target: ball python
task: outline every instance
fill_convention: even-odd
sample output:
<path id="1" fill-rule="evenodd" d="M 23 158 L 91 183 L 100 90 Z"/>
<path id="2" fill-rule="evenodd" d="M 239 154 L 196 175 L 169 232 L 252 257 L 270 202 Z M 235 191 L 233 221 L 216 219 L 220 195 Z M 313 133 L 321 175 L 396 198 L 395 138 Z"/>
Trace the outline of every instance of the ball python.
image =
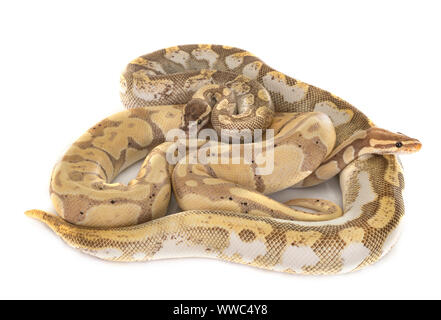
<path id="1" fill-rule="evenodd" d="M 75 142 L 54 170 L 51 180 L 51 198 L 60 217 L 35 209 L 25 213 L 44 222 L 70 245 L 99 258 L 115 261 L 138 261 L 180 257 L 211 257 L 276 271 L 307 274 L 329 274 L 350 272 L 375 262 L 387 253 L 396 242 L 401 219 L 404 213 L 402 194 L 404 183 L 401 165 L 395 153 L 419 151 L 421 144 L 418 140 L 377 128 L 364 114 L 340 98 L 326 91 L 294 79 L 273 69 L 251 53 L 237 48 L 215 45 L 185 45 L 160 50 L 133 60 L 121 75 L 121 99 L 127 110 L 101 121 Z M 237 102 L 212 123 L 213 127 L 228 126 L 241 118 L 259 119 L 261 126 L 275 128 L 275 174 L 269 179 L 254 174 L 257 166 L 253 163 L 243 166 L 178 163 L 174 168 L 164 160 L 165 149 L 173 142 L 165 142 L 165 133 L 171 128 L 187 128 L 186 116 L 201 126 L 213 120 L 211 96 L 193 97 L 203 86 L 214 86 L 226 97 L 233 91 Z M 338 174 L 343 198 L 343 214 L 335 211 L 331 203 L 321 200 L 297 199 L 282 205 L 263 195 L 290 186 L 308 186 L 322 182 Z M 127 186 L 110 183 L 120 171 L 148 154 L 137 176 Z M 160 217 L 166 210 L 171 188 L 170 178 L 180 206 L 187 211 Z M 286 206 L 292 204 L 322 210 L 325 214 L 309 214 Z M 68 207 L 86 209 L 69 212 Z M 306 167 L 301 169 L 304 158 Z"/>

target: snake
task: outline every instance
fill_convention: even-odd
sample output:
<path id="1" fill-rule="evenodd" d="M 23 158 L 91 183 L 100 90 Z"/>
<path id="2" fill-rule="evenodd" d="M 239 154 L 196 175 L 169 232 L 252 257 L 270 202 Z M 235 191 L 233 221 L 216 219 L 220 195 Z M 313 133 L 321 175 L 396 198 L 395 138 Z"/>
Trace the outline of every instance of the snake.
<path id="1" fill-rule="evenodd" d="M 247 50 L 221 45 L 179 45 L 141 56 L 130 62 L 120 76 L 120 98 L 126 109 L 99 122 L 78 139 L 55 166 L 51 176 L 50 197 L 58 216 L 39 210 L 28 210 L 25 214 L 45 223 L 70 246 L 102 259 L 114 261 L 145 261 L 182 257 L 200 257 L 215 258 L 269 270 L 298 274 L 336 274 L 358 270 L 377 261 L 389 252 L 398 239 L 404 209 L 402 193 L 404 186 L 403 170 L 397 154 L 417 152 L 422 144 L 416 139 L 376 127 L 368 117 L 344 100 L 329 92 L 295 79 L 273 69 Z M 211 126 L 215 131 L 251 128 L 275 131 L 272 145 L 274 167 L 271 174 L 259 174 L 263 156 L 268 150 L 264 147 L 248 162 L 239 155 L 239 164 L 218 162 L 191 163 L 189 153 L 175 164 L 170 164 L 166 156 L 177 141 L 168 141 L 167 134 L 174 129 L 203 132 L 203 126 Z M 343 211 L 329 201 L 318 199 L 293 199 L 283 204 L 269 198 L 268 194 L 290 187 L 309 187 L 323 182 L 338 174 L 343 201 Z M 143 162 L 136 178 L 126 185 L 111 182 L 121 171 L 143 158 Z M 215 160 L 233 148 L 233 144 L 216 142 L 202 153 Z M 166 215 L 172 188 L 182 212 Z M 240 150 L 258 145 L 256 141 L 239 143 Z M 306 212 L 298 207 L 314 209 Z"/>

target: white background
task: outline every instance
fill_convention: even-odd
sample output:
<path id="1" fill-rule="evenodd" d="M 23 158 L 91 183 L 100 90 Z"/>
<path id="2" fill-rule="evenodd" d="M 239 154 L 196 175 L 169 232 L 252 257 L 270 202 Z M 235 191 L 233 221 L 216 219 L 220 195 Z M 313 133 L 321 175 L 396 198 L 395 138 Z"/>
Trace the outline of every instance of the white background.
<path id="1" fill-rule="evenodd" d="M 58 1 L 4 1 L 0 6 L 1 169 L 0 248 L 0 298 L 259 298 L 263 299 L 352 298 L 440 298 L 441 274 L 440 254 L 441 220 L 439 180 L 441 139 L 440 102 L 441 69 L 440 64 L 440 7 L 438 1 L 321 1 L 170 1 L 83 1 L 62 2 Z M 252 52 L 276 69 L 303 81 L 326 89 L 350 102 L 370 117 L 378 126 L 419 138 L 424 143 L 420 153 L 401 157 L 405 170 L 406 188 L 405 193 L 406 213 L 401 239 L 391 253 L 375 265 L 353 274 L 322 277 L 287 275 L 209 259 L 184 259 L 128 264 L 104 262 L 71 249 L 41 223 L 25 217 L 24 211 L 33 207 L 54 212 L 48 196 L 48 183 L 52 167 L 68 146 L 93 124 L 122 108 L 119 101 L 119 74 L 128 61 L 142 54 L 166 47 L 190 43 L 213 43 L 240 47 Z"/>

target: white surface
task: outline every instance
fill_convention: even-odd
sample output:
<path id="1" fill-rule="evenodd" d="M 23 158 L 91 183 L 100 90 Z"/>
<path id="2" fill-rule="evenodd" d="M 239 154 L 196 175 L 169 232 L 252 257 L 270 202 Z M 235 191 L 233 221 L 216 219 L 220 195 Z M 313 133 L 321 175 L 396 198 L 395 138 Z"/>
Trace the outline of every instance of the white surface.
<path id="1" fill-rule="evenodd" d="M 69 3 L 57 1 L 5 1 L 0 4 L 1 48 L 0 52 L 1 124 L 1 166 L 4 170 L 1 183 L 0 280 L 0 298 L 337 298 L 440 298 L 440 264 L 441 222 L 439 181 L 440 131 L 440 6 L 438 1 L 371 1 L 363 3 L 352 1 L 253 1 L 194 2 L 190 1 L 121 1 L 119 5 L 109 1 L 77 1 Z M 52 167 L 68 145 L 97 121 L 121 109 L 118 92 L 119 73 L 128 61 L 142 54 L 173 45 L 187 43 L 215 43 L 241 47 L 254 53 L 275 68 L 287 74 L 335 93 L 361 109 L 379 126 L 420 138 L 424 146 L 420 153 L 402 157 L 406 181 L 405 199 L 407 211 L 400 240 L 392 252 L 376 265 L 349 275 L 319 277 L 287 275 L 209 259 L 181 259 L 133 264 L 107 263 L 73 250 L 42 224 L 23 215 L 26 209 L 36 208 L 53 211 L 48 195 L 48 183 Z M 336 194 L 331 192 L 327 197 L 332 199 Z"/>

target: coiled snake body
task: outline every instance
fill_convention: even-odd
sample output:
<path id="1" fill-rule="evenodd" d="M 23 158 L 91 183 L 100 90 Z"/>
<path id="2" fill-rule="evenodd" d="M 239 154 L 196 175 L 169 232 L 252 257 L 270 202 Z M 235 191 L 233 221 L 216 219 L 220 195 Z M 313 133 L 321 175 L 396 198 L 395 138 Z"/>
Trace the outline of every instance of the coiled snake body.
<path id="1" fill-rule="evenodd" d="M 214 45 L 186 45 L 165 49 L 137 58 L 128 65 L 121 77 L 121 97 L 124 105 L 129 108 L 98 123 L 74 143 L 54 169 L 51 180 L 51 199 L 61 218 L 35 209 L 25 213 L 44 222 L 73 247 L 103 259 L 121 261 L 138 261 L 177 257 L 212 257 L 278 271 L 311 274 L 341 273 L 356 270 L 376 261 L 389 251 L 397 239 L 400 221 L 404 213 L 402 194 L 404 184 L 401 166 L 394 153 L 418 151 L 421 145 L 417 140 L 375 127 L 365 115 L 343 100 L 328 92 L 289 77 L 271 68 L 251 53 L 236 48 Z M 166 161 L 166 152 L 173 142 L 166 142 L 167 131 L 182 128 L 188 131 L 193 120 L 199 130 L 209 122 L 219 133 L 221 129 L 274 128 L 274 171 L 268 175 L 258 174 L 259 158 L 266 150 L 257 153 L 249 164 L 191 164 L 183 158 L 175 167 Z M 343 197 L 343 215 L 332 203 L 322 200 L 294 200 L 288 204 L 317 209 L 321 214 L 304 212 L 279 203 L 264 195 L 292 186 L 311 186 L 327 180 L 338 173 Z M 127 185 L 111 182 L 123 169 L 146 156 L 138 176 Z M 165 216 L 172 187 L 183 212 Z"/>

